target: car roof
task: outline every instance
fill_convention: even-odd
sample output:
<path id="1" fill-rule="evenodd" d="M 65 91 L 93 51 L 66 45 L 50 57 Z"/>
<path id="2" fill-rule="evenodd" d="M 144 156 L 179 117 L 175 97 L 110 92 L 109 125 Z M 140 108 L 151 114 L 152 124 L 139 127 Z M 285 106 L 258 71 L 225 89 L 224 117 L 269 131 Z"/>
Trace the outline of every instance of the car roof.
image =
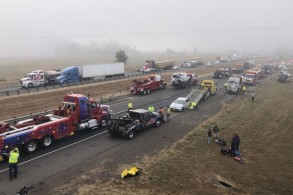
<path id="1" fill-rule="evenodd" d="M 133 109 L 135 110 L 130 110 L 130 112 L 141 113 L 145 113 L 150 111 L 143 109 Z"/>
<path id="2" fill-rule="evenodd" d="M 185 97 L 180 97 L 175 100 L 187 100 L 189 98 Z"/>

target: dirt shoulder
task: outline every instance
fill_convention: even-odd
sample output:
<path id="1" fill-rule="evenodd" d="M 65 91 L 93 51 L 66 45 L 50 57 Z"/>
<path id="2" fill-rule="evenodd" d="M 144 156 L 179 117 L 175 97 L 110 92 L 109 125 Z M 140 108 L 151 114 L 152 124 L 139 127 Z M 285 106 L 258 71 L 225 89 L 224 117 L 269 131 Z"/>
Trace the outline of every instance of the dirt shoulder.
<path id="1" fill-rule="evenodd" d="M 104 182 L 95 176 L 99 170 L 97 169 L 90 170 L 86 176 L 82 174 L 78 177 L 70 181 L 65 185 L 54 188 L 49 194 L 67 194 L 72 191 L 76 194 L 109 194 L 283 194 L 293 194 L 293 189 L 292 185 L 293 179 L 292 151 L 293 145 L 292 141 L 293 111 L 293 82 L 284 84 L 278 83 L 275 76 L 267 81 L 265 85 L 259 85 L 256 89 L 256 99 L 252 104 L 249 94 L 237 97 L 237 101 L 229 105 L 225 105 L 221 111 L 214 116 L 205 121 L 182 139 L 170 148 L 160 151 L 156 156 L 146 156 L 135 165 L 144 169 L 141 175 L 123 180 L 119 179 Z M 231 136 L 236 132 L 240 135 L 241 141 L 240 147 L 241 155 L 245 160 L 245 164 L 241 164 L 230 157 L 220 154 L 220 146 L 215 143 L 207 146 L 207 129 L 215 124 L 218 124 L 220 128 L 220 136 L 225 136 L 227 140 L 231 140 Z M 230 189 L 219 184 L 215 178 L 221 178 L 230 185 Z M 129 166 L 123 165 L 114 174 L 119 174 L 119 172 Z M 85 182 L 90 179 L 91 182 Z"/>

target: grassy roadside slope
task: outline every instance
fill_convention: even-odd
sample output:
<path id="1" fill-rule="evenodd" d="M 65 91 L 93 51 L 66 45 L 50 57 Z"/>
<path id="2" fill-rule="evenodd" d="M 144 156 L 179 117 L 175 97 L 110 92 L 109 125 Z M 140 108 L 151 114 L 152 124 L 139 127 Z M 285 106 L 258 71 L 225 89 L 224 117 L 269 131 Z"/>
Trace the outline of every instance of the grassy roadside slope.
<path id="1" fill-rule="evenodd" d="M 293 163 L 292 149 L 293 145 L 292 139 L 293 115 L 293 82 L 285 84 L 281 84 L 276 81 L 276 75 L 263 85 L 256 88 L 256 101 L 252 103 L 249 95 L 241 96 L 232 104 L 224 105 L 222 110 L 213 117 L 204 122 L 171 148 L 161 151 L 157 155 L 144 157 L 136 166 L 143 168 L 143 172 L 140 176 L 124 180 L 114 179 L 110 182 L 103 182 L 95 178 L 96 170 L 92 170 L 93 175 L 86 176 L 93 182 L 89 183 L 82 176 L 70 182 L 65 186 L 61 186 L 53 189 L 52 194 L 162 194 L 283 194 L 293 194 Z M 242 156 L 246 159 L 246 164 L 242 164 L 235 161 L 230 156 L 224 156 L 220 154 L 220 146 L 215 143 L 209 146 L 207 144 L 207 129 L 217 123 L 221 129 L 220 136 L 225 136 L 229 141 L 234 131 L 240 135 L 241 141 L 240 148 Z M 231 183 L 235 187 L 229 188 L 221 187 L 211 184 L 209 179 L 216 176 L 221 176 Z M 117 175 L 125 168 L 130 165 L 124 165 L 117 171 Z"/>

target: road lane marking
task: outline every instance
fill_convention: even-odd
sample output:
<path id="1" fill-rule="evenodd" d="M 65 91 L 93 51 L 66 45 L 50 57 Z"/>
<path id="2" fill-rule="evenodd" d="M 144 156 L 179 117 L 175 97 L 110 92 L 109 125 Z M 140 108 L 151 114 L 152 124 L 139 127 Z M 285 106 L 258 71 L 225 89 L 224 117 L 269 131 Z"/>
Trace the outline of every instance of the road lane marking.
<path id="1" fill-rule="evenodd" d="M 166 97 L 164 98 L 160 98 L 163 100 L 167 99 L 173 96 L 170 96 L 172 95 Z"/>
<path id="2" fill-rule="evenodd" d="M 64 149 L 72 146 L 85 141 L 100 135 L 106 133 L 107 131 L 108 130 L 104 131 L 89 137 L 76 142 L 63 147 L 47 153 L 34 158 L 21 163 L 18 165 L 22 165 L 37 159 L 44 157 L 48 155 Z M 8 170 L 8 168 L 2 170 L 0 170 L 0 174 L 1 173 Z"/>

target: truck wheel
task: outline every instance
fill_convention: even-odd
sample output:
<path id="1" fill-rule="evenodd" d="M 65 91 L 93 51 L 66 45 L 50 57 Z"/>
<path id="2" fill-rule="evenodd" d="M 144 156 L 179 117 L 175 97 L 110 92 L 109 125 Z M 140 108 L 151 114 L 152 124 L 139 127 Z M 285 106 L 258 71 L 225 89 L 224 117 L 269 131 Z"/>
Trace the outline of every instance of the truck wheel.
<path id="1" fill-rule="evenodd" d="M 32 88 L 33 86 L 32 82 L 31 84 L 30 82 L 28 85 L 28 88 Z"/>
<path id="2" fill-rule="evenodd" d="M 134 136 L 134 131 L 132 130 L 130 131 L 129 131 L 127 135 L 128 139 L 132 139 Z"/>
<path id="3" fill-rule="evenodd" d="M 144 88 L 143 93 L 144 96 L 145 94 L 146 96 L 147 92 Z"/>
<path id="4" fill-rule="evenodd" d="M 68 82 L 69 81 L 64 81 L 63 84 L 65 85 L 66 84 L 67 86 Z"/>
<path id="5" fill-rule="evenodd" d="M 31 153 L 35 152 L 38 148 L 38 142 L 35 140 L 31 140 L 27 142 L 24 146 L 24 151 L 27 153 Z"/>
<path id="6" fill-rule="evenodd" d="M 150 92 L 150 89 L 147 89 L 147 94 L 151 93 Z"/>
<path id="7" fill-rule="evenodd" d="M 53 141 L 52 137 L 49 135 L 47 135 L 41 139 L 40 142 L 41 146 L 44 148 L 46 148 L 52 145 Z"/>
<path id="8" fill-rule="evenodd" d="M 106 127 L 108 123 L 108 119 L 105 117 L 103 117 L 100 122 L 100 127 L 104 128 L 105 127 Z"/>

